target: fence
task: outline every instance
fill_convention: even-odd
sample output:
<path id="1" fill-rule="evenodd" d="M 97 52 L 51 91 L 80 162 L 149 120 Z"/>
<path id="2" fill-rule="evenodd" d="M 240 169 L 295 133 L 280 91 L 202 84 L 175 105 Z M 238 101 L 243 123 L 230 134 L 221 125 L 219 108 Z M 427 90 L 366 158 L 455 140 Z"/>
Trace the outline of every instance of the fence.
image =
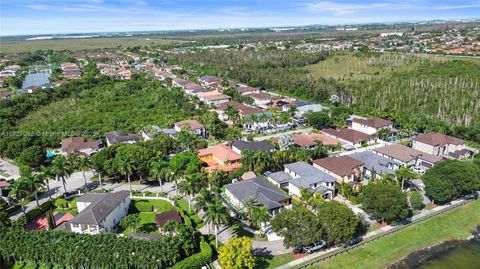
<path id="1" fill-rule="evenodd" d="M 175 206 L 175 201 L 167 197 L 161 197 L 157 192 L 156 196 L 149 196 L 144 193 L 143 194 L 142 196 L 138 196 L 131 194 L 130 193 L 130 198 L 133 199 L 149 199 L 158 200 L 162 200 L 166 201 L 170 203 L 174 206 Z"/>
<path id="2" fill-rule="evenodd" d="M 466 204 L 473 201 L 473 198 L 468 200 L 463 200 L 458 203 L 442 209 L 428 215 L 419 218 L 407 224 L 396 227 L 379 235 L 375 235 L 371 237 L 352 246 L 336 250 L 332 252 L 325 254 L 321 256 L 315 260 L 303 265 L 299 266 L 298 269 L 302 269 L 310 267 L 315 265 L 321 262 L 329 259 L 338 255 L 343 254 L 360 247 L 366 244 L 376 240 L 380 239 L 396 232 L 404 230 L 412 225 L 429 219 L 440 214 L 450 211 L 458 207 Z M 356 239 L 359 240 L 359 238 Z"/>

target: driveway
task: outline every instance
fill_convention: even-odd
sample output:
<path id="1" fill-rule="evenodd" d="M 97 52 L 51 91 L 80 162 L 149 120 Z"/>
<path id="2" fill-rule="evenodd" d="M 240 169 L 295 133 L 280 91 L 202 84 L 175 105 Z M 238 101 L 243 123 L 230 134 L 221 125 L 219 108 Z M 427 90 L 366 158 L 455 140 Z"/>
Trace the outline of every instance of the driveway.
<path id="1" fill-rule="evenodd" d="M 8 179 L 15 179 L 19 177 L 20 176 L 19 169 L 16 165 L 13 164 L 9 161 L 5 159 L 1 159 L 0 157 L 0 177 Z"/>
<path id="2" fill-rule="evenodd" d="M 68 192 L 73 192 L 83 188 L 84 184 L 84 181 L 82 172 L 74 172 L 66 181 L 66 188 Z M 63 185 L 61 180 L 55 181 L 57 180 L 50 180 L 50 189 L 52 198 L 56 198 L 62 196 L 64 192 Z M 25 209 L 27 213 L 37 207 L 36 201 L 34 200 L 26 205 Z M 10 217 L 10 219 L 15 220 L 19 218 L 22 214 L 21 208 L 13 213 Z M 39 200 L 40 204 L 44 203 L 44 202 L 48 201 L 49 197 L 48 193 L 46 192 L 41 195 Z M 87 184 L 90 186 L 95 183 L 91 183 L 89 179 L 93 176 L 93 172 L 86 172 Z"/>

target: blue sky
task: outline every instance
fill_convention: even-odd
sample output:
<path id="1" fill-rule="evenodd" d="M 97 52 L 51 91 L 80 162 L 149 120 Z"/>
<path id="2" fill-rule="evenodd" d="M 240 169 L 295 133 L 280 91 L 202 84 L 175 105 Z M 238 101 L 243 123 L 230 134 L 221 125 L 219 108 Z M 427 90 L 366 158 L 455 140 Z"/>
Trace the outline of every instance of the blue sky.
<path id="1" fill-rule="evenodd" d="M 423 1 L 417 0 L 391 1 L 373 0 L 351 1 L 282 0 L 206 0 L 202 1 L 182 0 L 0 0 L 0 36 L 10 35 L 96 32 L 119 31 L 174 30 L 185 29 L 203 29 L 280 26 L 319 24 L 329 25 L 378 22 L 393 22 L 418 20 L 480 18 L 480 0 L 437 1 L 429 0 Z"/>

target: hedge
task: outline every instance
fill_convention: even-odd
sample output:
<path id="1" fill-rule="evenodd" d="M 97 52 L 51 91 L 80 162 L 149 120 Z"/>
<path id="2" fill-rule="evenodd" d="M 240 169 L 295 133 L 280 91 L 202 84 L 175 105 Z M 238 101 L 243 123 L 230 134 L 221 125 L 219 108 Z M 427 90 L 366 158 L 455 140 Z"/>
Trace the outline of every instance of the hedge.
<path id="1" fill-rule="evenodd" d="M 178 207 L 178 211 L 181 216 L 183 219 L 185 224 L 194 228 L 192 223 L 191 220 L 188 215 L 183 209 L 179 208 Z"/>
<path id="2" fill-rule="evenodd" d="M 61 198 L 57 198 L 54 202 L 55 206 L 58 208 L 68 208 L 69 206 L 68 202 L 65 199 Z"/>
<path id="3" fill-rule="evenodd" d="M 207 264 L 209 264 L 212 258 L 212 249 L 208 243 L 204 241 L 203 237 L 202 236 L 200 243 L 200 253 L 195 254 L 175 264 L 171 269 L 198 269 Z"/>
<path id="4" fill-rule="evenodd" d="M 48 201 L 44 203 L 30 211 L 26 213 L 26 219 L 27 223 L 31 221 L 43 213 L 47 212 L 46 211 L 54 209 L 55 206 L 54 205 L 51 200 L 48 200 Z"/>
<path id="5" fill-rule="evenodd" d="M 132 205 L 134 209 L 135 209 L 139 212 L 153 212 L 153 206 L 149 201 L 145 200 L 140 200 L 138 201 L 132 200 Z"/>

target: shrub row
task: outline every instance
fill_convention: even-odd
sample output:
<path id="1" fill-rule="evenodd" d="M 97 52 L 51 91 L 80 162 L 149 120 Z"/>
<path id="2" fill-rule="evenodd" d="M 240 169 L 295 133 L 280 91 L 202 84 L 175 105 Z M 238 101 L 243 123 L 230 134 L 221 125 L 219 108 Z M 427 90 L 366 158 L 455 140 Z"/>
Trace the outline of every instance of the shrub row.
<path id="1" fill-rule="evenodd" d="M 200 243 L 200 253 L 195 254 L 175 264 L 171 269 L 198 269 L 207 264 L 209 264 L 212 258 L 212 249 L 208 243 L 204 241 L 203 237 L 202 236 Z"/>

